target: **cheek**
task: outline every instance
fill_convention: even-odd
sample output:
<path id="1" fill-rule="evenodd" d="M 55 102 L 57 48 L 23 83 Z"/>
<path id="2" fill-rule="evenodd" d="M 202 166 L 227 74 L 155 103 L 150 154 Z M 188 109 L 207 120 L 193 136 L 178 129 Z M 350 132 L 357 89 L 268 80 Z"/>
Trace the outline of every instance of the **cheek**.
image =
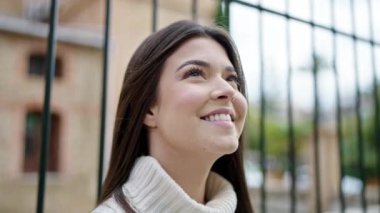
<path id="1" fill-rule="evenodd" d="M 240 93 L 238 94 L 234 102 L 235 109 L 239 117 L 239 123 L 240 121 L 243 125 L 247 114 L 247 112 L 248 106 L 246 98 Z"/>
<path id="2" fill-rule="evenodd" d="M 194 87 L 178 88 L 178 87 L 171 90 L 167 91 L 167 94 L 165 98 L 166 100 L 162 103 L 170 104 L 170 106 L 169 107 L 176 110 L 187 109 L 194 111 L 195 110 L 199 107 L 201 107 L 207 98 L 207 95 L 202 91 L 198 88 Z"/>

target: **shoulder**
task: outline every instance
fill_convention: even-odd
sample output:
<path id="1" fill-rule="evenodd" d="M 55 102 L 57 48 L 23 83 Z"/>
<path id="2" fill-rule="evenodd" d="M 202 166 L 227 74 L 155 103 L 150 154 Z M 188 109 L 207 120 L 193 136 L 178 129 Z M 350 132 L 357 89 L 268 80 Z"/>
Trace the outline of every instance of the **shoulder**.
<path id="1" fill-rule="evenodd" d="M 108 199 L 95 208 L 91 213 L 123 213 L 125 212 L 119 205 L 116 201 L 114 197 L 112 195 L 112 197 Z"/>

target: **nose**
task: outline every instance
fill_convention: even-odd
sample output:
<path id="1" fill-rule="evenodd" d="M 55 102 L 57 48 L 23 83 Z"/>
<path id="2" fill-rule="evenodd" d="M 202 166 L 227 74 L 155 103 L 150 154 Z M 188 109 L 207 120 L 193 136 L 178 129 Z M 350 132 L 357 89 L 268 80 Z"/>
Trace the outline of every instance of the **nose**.
<path id="1" fill-rule="evenodd" d="M 234 97 L 236 90 L 236 89 L 232 87 L 230 83 L 228 83 L 225 79 L 221 78 L 217 78 L 215 81 L 213 89 L 211 92 L 211 98 L 215 100 L 219 100 L 232 101 L 232 100 Z"/>

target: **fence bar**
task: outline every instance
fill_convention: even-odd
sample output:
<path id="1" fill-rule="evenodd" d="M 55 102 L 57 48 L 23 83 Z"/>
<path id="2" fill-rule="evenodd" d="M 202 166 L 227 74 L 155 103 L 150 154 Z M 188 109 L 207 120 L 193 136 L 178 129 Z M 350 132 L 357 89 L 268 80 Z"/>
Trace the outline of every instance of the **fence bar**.
<path id="1" fill-rule="evenodd" d="M 107 104 L 106 105 L 107 97 L 108 80 L 109 46 L 109 38 L 110 24 L 111 4 L 111 0 L 106 0 L 105 15 L 105 28 L 104 32 L 103 51 L 103 70 L 102 87 L 101 110 L 100 136 L 99 153 L 98 177 L 97 200 L 100 198 L 102 190 L 103 175 L 104 155 L 105 133 L 106 118 L 106 114 Z"/>
<path id="2" fill-rule="evenodd" d="M 194 22 L 198 22 L 198 0 L 192 0 L 192 19 Z"/>
<path id="3" fill-rule="evenodd" d="M 296 170 L 296 152 L 293 121 L 293 105 L 291 87 L 292 89 L 292 75 L 293 70 L 291 58 L 292 56 L 291 52 L 290 31 L 290 21 L 287 16 L 286 23 L 286 43 L 287 61 L 288 65 L 287 82 L 287 106 L 288 128 L 288 156 L 289 168 L 291 177 L 291 181 L 290 196 L 291 197 L 290 204 L 290 213 L 296 213 L 297 198 L 296 194 L 297 190 L 296 179 L 297 179 Z M 289 12 L 289 0 L 286 0 L 286 14 L 290 13 Z"/>
<path id="4" fill-rule="evenodd" d="M 158 19 L 158 9 L 159 3 L 158 1 L 160 0 L 152 0 L 153 9 L 152 10 L 152 32 L 156 32 L 157 31 Z"/>
<path id="5" fill-rule="evenodd" d="M 261 201 L 261 213 L 266 213 L 266 146 L 265 127 L 266 111 L 265 84 L 265 80 L 264 73 L 265 75 L 264 61 L 263 38 L 263 29 L 262 12 L 263 11 L 259 10 L 258 22 L 259 34 L 258 38 L 259 40 L 259 44 L 260 64 L 260 100 L 261 104 L 260 107 L 259 134 L 259 138 L 260 160 L 260 165 L 262 172 L 262 183 L 260 191 Z M 259 5 L 262 2 L 259 0 Z"/>
<path id="6" fill-rule="evenodd" d="M 315 26 L 311 25 L 312 29 L 311 34 L 312 56 L 312 60 L 313 62 L 312 66 L 314 94 L 314 102 L 313 125 L 313 129 L 314 161 L 315 183 L 315 204 L 316 212 L 318 213 L 322 212 L 321 201 L 320 175 L 320 170 L 319 165 L 320 161 L 319 154 L 319 131 L 320 125 L 319 114 L 319 94 L 318 77 L 318 73 L 320 70 L 319 63 L 319 59 L 316 52 Z M 310 13 L 312 24 L 315 18 L 314 15 L 314 1 L 312 0 L 310 2 Z"/>
<path id="7" fill-rule="evenodd" d="M 380 127 L 379 120 L 380 118 L 379 113 L 380 115 L 379 108 L 379 96 L 378 91 L 377 72 L 375 56 L 375 47 L 373 42 L 371 42 L 371 53 L 373 77 L 373 96 L 375 107 L 375 116 L 374 123 L 375 129 L 374 133 L 375 135 L 374 140 L 375 138 L 375 144 L 377 152 L 377 175 L 378 175 L 377 179 L 380 180 Z M 373 20 L 372 7 L 372 2 L 371 0 L 367 0 L 368 12 L 369 12 L 369 16 L 370 38 L 372 40 L 374 40 Z M 378 189 L 378 203 L 380 206 L 380 184 L 379 182 Z"/>
<path id="8" fill-rule="evenodd" d="M 341 100 L 340 91 L 340 87 L 339 76 L 337 68 L 337 35 L 335 31 L 333 31 L 333 39 L 332 43 L 333 47 L 333 59 L 332 66 L 334 75 L 335 85 L 336 110 L 336 130 L 338 146 L 338 152 L 340 164 L 339 190 L 340 209 L 342 213 L 344 213 L 346 208 L 345 199 L 343 192 L 343 178 L 345 174 L 344 157 L 343 143 L 342 122 L 342 118 L 341 105 L 340 98 Z M 335 0 L 331 0 L 330 4 L 331 12 L 330 10 L 331 18 L 331 22 L 334 29 L 336 24 L 335 15 Z"/>
<path id="9" fill-rule="evenodd" d="M 361 114 L 361 97 L 359 81 L 359 75 L 357 48 L 358 42 L 356 38 L 356 26 L 355 15 L 354 0 L 350 0 L 351 16 L 351 24 L 354 37 L 353 42 L 354 42 L 353 46 L 354 62 L 355 82 L 356 98 L 355 111 L 356 113 L 357 125 L 358 157 L 358 162 L 359 172 L 360 178 L 363 184 L 361 192 L 361 203 L 362 209 L 365 213 L 367 208 L 365 194 L 366 196 L 366 172 L 364 168 L 364 151 L 362 123 Z"/>
<path id="10" fill-rule="evenodd" d="M 284 14 L 280 12 L 263 7 L 259 4 L 254 4 L 243 1 L 237 0 L 229 0 L 232 2 L 238 3 L 242 5 L 257 9 L 261 11 L 287 18 L 287 15 L 290 20 L 294 21 L 309 25 L 310 26 L 316 28 L 322 29 L 332 32 L 330 31 L 335 31 L 337 35 L 339 35 L 353 39 L 355 38 L 358 41 L 369 43 L 374 43 L 374 45 L 379 46 L 380 46 L 380 42 L 378 42 L 374 40 L 370 40 L 363 37 L 360 37 L 356 35 L 342 31 L 340 31 L 334 28 L 328 27 L 327 26 L 316 23 L 312 20 L 313 21 L 309 21 L 304 19 L 289 15 Z"/>
<path id="11" fill-rule="evenodd" d="M 44 213 L 44 206 L 45 184 L 47 161 L 49 153 L 48 153 L 50 137 L 51 121 L 50 104 L 52 84 L 52 79 L 55 74 L 56 42 L 56 28 L 58 21 L 58 6 L 56 0 L 51 0 L 50 11 L 49 25 L 48 46 L 48 59 L 47 57 L 48 64 L 48 68 L 45 74 L 45 89 L 44 106 L 43 119 L 42 136 L 42 140 L 40 150 L 39 178 L 38 187 L 37 209 L 36 212 L 39 213 Z"/>

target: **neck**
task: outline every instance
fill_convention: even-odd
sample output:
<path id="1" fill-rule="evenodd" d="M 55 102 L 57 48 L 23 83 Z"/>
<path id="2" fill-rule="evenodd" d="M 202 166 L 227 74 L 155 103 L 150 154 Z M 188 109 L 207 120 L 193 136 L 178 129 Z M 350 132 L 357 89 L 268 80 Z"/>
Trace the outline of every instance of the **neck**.
<path id="1" fill-rule="evenodd" d="M 191 198 L 199 203 L 203 203 L 207 202 L 205 195 L 206 185 L 207 178 L 210 172 L 212 166 L 216 159 L 204 158 L 192 154 L 173 152 L 168 153 L 161 150 L 150 149 L 150 155 L 153 157 L 158 160 L 158 161 L 164 169 L 171 177 Z"/>

